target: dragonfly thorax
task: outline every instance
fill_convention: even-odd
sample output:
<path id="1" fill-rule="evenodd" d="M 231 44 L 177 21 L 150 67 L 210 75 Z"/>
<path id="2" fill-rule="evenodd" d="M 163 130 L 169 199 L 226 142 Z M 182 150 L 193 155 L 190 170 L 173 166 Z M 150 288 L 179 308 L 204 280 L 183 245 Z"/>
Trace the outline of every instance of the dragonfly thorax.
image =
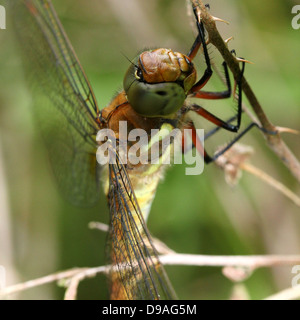
<path id="1" fill-rule="evenodd" d="M 148 117 L 164 117 L 172 115 L 181 108 L 186 98 L 187 94 L 196 81 L 196 71 L 190 58 L 180 53 L 174 52 L 169 49 L 160 49 L 146 51 L 136 57 L 130 66 L 124 78 L 123 85 L 129 102 L 134 110 L 141 115 Z"/>

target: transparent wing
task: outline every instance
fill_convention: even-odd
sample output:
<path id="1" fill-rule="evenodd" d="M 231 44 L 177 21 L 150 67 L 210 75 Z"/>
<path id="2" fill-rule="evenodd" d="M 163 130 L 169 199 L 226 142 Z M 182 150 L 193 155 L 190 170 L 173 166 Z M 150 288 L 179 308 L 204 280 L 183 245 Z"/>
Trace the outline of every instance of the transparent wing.
<path id="1" fill-rule="evenodd" d="M 111 149 L 110 152 L 116 159 L 115 164 L 109 164 L 109 189 L 108 198 L 111 217 L 109 238 L 110 249 L 109 251 L 111 263 L 114 266 L 111 272 L 110 281 L 111 299 L 149 300 L 166 299 L 176 299 L 176 296 L 163 267 L 160 263 L 156 250 L 152 243 L 151 237 L 146 226 L 126 170 L 120 161 L 119 157 L 115 150 Z"/>
<path id="2" fill-rule="evenodd" d="M 49 0 L 13 0 L 12 9 L 15 27 L 22 49 L 28 77 L 33 91 L 35 110 L 50 156 L 56 177 L 62 190 L 72 202 L 79 204 L 89 204 L 97 199 L 98 191 L 98 168 L 95 155 L 97 145 L 94 137 L 99 129 L 96 120 L 98 109 L 91 87 L 66 36 Z M 108 195 L 111 215 L 110 243 L 112 248 L 110 259 L 114 267 L 111 276 L 111 287 L 112 297 L 120 297 L 132 299 L 169 299 L 175 297 L 164 270 L 160 264 L 154 247 L 144 222 L 128 176 L 123 165 L 118 160 L 115 164 L 109 164 L 109 174 L 110 178 Z"/>
<path id="3" fill-rule="evenodd" d="M 98 109 L 94 94 L 69 41 L 63 29 L 49 0 L 12 0 L 12 11 L 14 24 L 23 55 L 27 78 L 33 92 L 34 110 L 48 150 L 56 178 L 63 193 L 75 204 L 86 205 L 95 202 L 98 196 L 98 168 L 95 155 L 97 145 L 95 138 L 98 128 L 96 120 Z"/>

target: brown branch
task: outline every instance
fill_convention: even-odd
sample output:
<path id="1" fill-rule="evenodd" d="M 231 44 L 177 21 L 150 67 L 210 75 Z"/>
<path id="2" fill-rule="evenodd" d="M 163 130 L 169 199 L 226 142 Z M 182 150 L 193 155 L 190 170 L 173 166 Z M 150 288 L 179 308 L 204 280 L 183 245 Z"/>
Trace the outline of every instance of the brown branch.
<path id="1" fill-rule="evenodd" d="M 216 267 L 247 268 L 249 274 L 255 270 L 262 267 L 285 266 L 300 264 L 300 255 L 278 255 L 234 256 L 214 256 L 204 255 L 182 254 L 175 253 L 173 254 L 162 255 L 159 257 L 162 264 L 167 265 L 205 266 Z M 66 280 L 67 289 L 65 295 L 65 299 L 72 300 L 76 299 L 78 285 L 84 279 L 93 277 L 100 273 L 108 273 L 112 266 L 99 266 L 101 267 L 89 268 L 79 268 L 63 271 L 30 281 L 4 288 L 0 292 L 0 297 L 6 297 L 12 294 L 45 284 L 63 280 Z M 224 275 L 228 276 L 227 272 L 223 272 Z M 232 275 L 231 279 L 236 280 Z"/>
<path id="2" fill-rule="evenodd" d="M 249 102 L 260 122 L 262 126 L 266 131 L 264 135 L 269 146 L 273 151 L 283 162 L 298 181 L 300 182 L 300 163 L 281 138 L 279 132 L 276 134 L 269 134 L 276 131 L 276 127 L 269 120 L 263 110 L 262 107 L 254 93 L 246 79 L 243 76 L 242 83 L 242 88 Z M 205 6 L 201 0 L 191 0 L 192 5 L 199 9 L 199 13 L 209 37 L 209 42 L 215 46 L 220 53 L 230 69 L 235 79 L 238 79 L 240 72 L 239 62 L 228 49 L 227 45 L 219 33 L 215 24 L 216 19 L 208 13 Z"/>
<path id="3" fill-rule="evenodd" d="M 296 300 L 300 299 L 300 287 L 299 285 L 297 286 L 283 290 L 279 292 L 264 299 L 265 300 Z"/>
<path id="4" fill-rule="evenodd" d="M 84 274 L 85 276 L 84 278 L 92 277 L 100 273 L 105 273 L 109 270 L 109 266 L 102 266 L 97 268 L 76 268 L 48 275 L 47 276 L 32 280 L 22 283 L 10 286 L 0 290 L 0 297 L 6 297 L 13 294 L 32 288 L 46 284 L 74 278 L 80 276 Z"/>
<path id="5" fill-rule="evenodd" d="M 300 255 L 266 255 L 232 256 L 217 256 L 205 255 L 183 254 L 171 254 L 160 256 L 160 261 L 165 265 L 188 265 L 199 266 L 222 267 L 246 267 L 251 269 L 252 271 L 259 268 L 264 267 L 283 266 L 292 265 L 296 265 L 300 263 Z"/>
<path id="6" fill-rule="evenodd" d="M 95 229 L 99 230 L 103 232 L 108 232 L 109 230 L 109 226 L 106 224 L 99 222 L 97 222 L 93 221 L 89 223 L 88 227 L 91 229 Z"/>
<path id="7" fill-rule="evenodd" d="M 69 278 L 75 275 L 84 270 L 86 270 L 86 268 L 74 268 L 76 269 L 72 269 L 61 272 L 59 272 L 36 279 L 32 280 L 22 283 L 10 286 L 0 290 L 0 297 L 3 296 L 8 296 L 12 294 L 26 290 L 31 288 L 58 281 Z"/>
<path id="8" fill-rule="evenodd" d="M 260 169 L 252 165 L 247 161 L 253 153 L 253 148 L 237 143 L 228 150 L 215 161 L 217 165 L 224 170 L 225 175 L 225 179 L 228 184 L 232 186 L 236 185 L 241 176 L 241 169 L 255 176 L 269 185 L 293 201 L 296 205 L 300 207 L 300 197 L 294 193 L 284 185 Z"/>
<path id="9" fill-rule="evenodd" d="M 298 196 L 290 190 L 284 185 L 258 168 L 248 163 L 241 163 L 240 168 L 252 174 L 260 179 L 264 181 L 275 189 L 282 193 L 283 194 L 291 200 L 298 206 L 300 207 L 300 200 L 299 196 Z"/>
<path id="10" fill-rule="evenodd" d="M 95 276 L 100 273 L 106 273 L 110 270 L 110 266 L 101 266 L 99 267 L 91 268 L 87 268 L 78 273 L 70 279 L 70 282 L 67 288 L 65 295 L 65 300 L 76 300 L 77 294 L 77 290 L 80 282 L 85 279 L 87 278 L 91 278 Z"/>

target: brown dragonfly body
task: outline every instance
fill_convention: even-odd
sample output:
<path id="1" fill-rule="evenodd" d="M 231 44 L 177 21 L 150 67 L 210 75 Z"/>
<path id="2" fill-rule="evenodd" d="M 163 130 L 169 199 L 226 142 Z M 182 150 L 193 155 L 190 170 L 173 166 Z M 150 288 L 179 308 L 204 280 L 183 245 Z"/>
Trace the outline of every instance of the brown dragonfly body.
<path id="1" fill-rule="evenodd" d="M 110 129 L 115 133 L 115 137 L 119 140 L 129 141 L 128 136 L 120 137 L 120 124 L 123 120 L 127 125 L 127 134 L 134 129 L 142 129 L 147 133 L 149 142 L 151 141 L 153 128 L 158 130 L 165 129 L 169 131 L 175 128 L 184 129 L 191 120 L 187 116 L 188 107 L 181 101 L 182 106 L 179 110 L 160 117 L 147 117 L 137 113 L 130 103 L 125 91 L 121 91 L 111 102 L 111 103 L 100 112 L 99 119 L 100 129 Z M 155 49 L 157 50 L 143 52 L 139 57 L 140 68 L 142 76 L 147 83 L 155 83 L 159 84 L 168 82 L 173 83 L 177 81 L 185 82 L 185 86 L 191 87 L 195 82 L 196 76 L 196 72 L 190 59 L 186 56 L 168 49 Z M 163 164 L 153 165 L 150 160 L 145 164 L 127 164 L 126 168 L 140 206 L 144 219 L 146 220 L 160 179 L 162 178 L 165 167 Z M 128 142 L 128 149 L 132 147 L 135 142 Z M 163 94 L 162 89 L 157 89 L 158 95 Z M 146 152 L 150 151 L 152 144 L 150 143 Z M 130 85 L 132 88 L 134 81 L 140 80 L 136 78 Z M 159 157 L 163 157 L 162 153 Z"/>
<path id="2" fill-rule="evenodd" d="M 115 172 L 109 172 L 103 185 L 110 205 L 118 208 L 111 208 L 111 212 L 121 212 L 120 207 L 124 208 L 124 204 L 119 202 L 126 202 L 132 217 L 132 221 L 125 222 L 121 215 L 111 220 L 111 241 L 116 244 L 111 256 L 112 264 L 124 264 L 124 272 L 121 268 L 110 276 L 112 299 L 122 299 L 126 298 L 135 299 L 139 297 L 126 288 L 130 287 L 130 283 L 138 283 L 140 277 L 145 275 L 132 272 L 132 263 L 138 259 L 140 264 L 144 264 L 143 258 L 148 256 L 151 261 L 151 268 L 155 269 L 154 275 L 160 274 L 161 279 L 163 271 L 156 256 L 154 247 L 144 230 L 144 226 L 152 204 L 158 184 L 162 177 L 167 166 L 160 161 L 155 165 L 149 161 L 145 164 L 140 163 L 134 164 L 126 163 L 126 174 L 131 185 L 129 189 L 134 191 L 136 201 L 129 196 L 124 188 L 118 193 L 124 193 L 126 199 L 118 199 L 117 203 L 112 203 L 111 186 L 110 179 L 120 180 L 120 168 Z M 120 122 L 126 123 L 128 133 L 135 129 L 143 129 L 148 137 L 149 144 L 145 146 L 147 155 L 153 146 L 151 142 L 153 129 L 170 131 L 175 128 L 184 128 L 186 124 L 186 113 L 187 109 L 184 104 L 180 109 L 166 117 L 146 117 L 136 112 L 128 100 L 126 93 L 122 91 L 112 101 L 109 105 L 100 112 L 99 119 L 101 129 L 109 129 L 113 131 L 117 140 L 129 141 L 128 136 L 120 137 Z M 145 77 L 152 71 L 151 77 L 152 83 L 169 82 L 173 83 L 179 79 L 183 81 L 192 74 L 192 78 L 196 79 L 196 73 L 191 62 L 188 57 L 167 49 L 158 49 L 142 53 L 139 58 L 141 71 L 143 69 Z M 124 230 L 124 225 L 130 234 L 134 235 L 137 227 L 139 236 L 136 240 L 133 235 L 130 245 L 130 249 L 126 248 Z M 138 257 L 133 251 L 139 247 L 141 238 L 148 253 Z M 132 142 L 127 145 L 128 149 L 132 148 L 136 142 Z M 165 151 L 172 152 L 172 145 Z M 160 159 L 164 157 L 162 150 L 159 155 Z M 124 286 L 124 279 L 129 284 Z M 172 292 L 169 297 L 175 296 Z M 153 59 L 150 63 L 149 56 Z M 129 271 L 125 266 L 130 266 Z M 161 298 L 159 292 L 157 298 Z M 142 62 L 145 57 L 146 63 Z M 134 81 L 139 81 L 137 77 Z"/>
<path id="3" fill-rule="evenodd" d="M 231 93 L 230 83 L 226 64 L 223 64 L 226 76 L 227 90 L 222 92 L 207 92 L 202 90 L 212 74 L 205 41 L 204 30 L 197 13 L 197 8 L 193 8 L 199 33 L 188 55 L 181 54 L 168 49 L 160 49 L 145 51 L 132 61 L 123 81 L 124 90 L 117 95 L 106 108 L 100 111 L 93 91 L 57 16 L 50 0 L 12 0 L 15 27 L 24 57 L 24 64 L 32 86 L 35 110 L 49 153 L 51 162 L 60 187 L 67 197 L 76 204 L 89 204 L 95 202 L 99 193 L 98 187 L 102 178 L 110 210 L 109 251 L 108 255 L 111 268 L 110 276 L 110 299 L 174 299 L 176 296 L 165 272 L 146 226 L 146 222 L 157 187 L 167 166 L 162 160 L 173 148 L 172 142 L 167 149 L 159 148 L 155 163 L 143 162 L 123 161 L 124 152 L 123 143 L 126 142 L 125 155 L 129 155 L 131 148 L 139 143 L 130 139 L 128 134 L 135 129 L 143 129 L 148 139 L 141 147 L 144 155 L 149 156 L 154 147 L 161 144 L 162 139 L 152 135 L 152 129 L 164 133 L 165 137 L 169 135 L 173 129 L 190 129 L 192 142 L 207 163 L 212 160 L 206 153 L 201 144 L 197 144 L 198 139 L 191 115 L 200 115 L 216 125 L 230 131 L 238 131 L 240 115 L 236 126 L 221 120 L 198 105 L 189 103 L 186 99 L 190 97 L 195 98 L 218 99 L 229 97 Z M 198 80 L 192 61 L 202 44 L 207 68 L 202 77 Z M 100 166 L 96 161 L 96 150 L 106 143 L 109 152 L 116 160 L 103 165 L 100 179 L 99 170 Z M 104 130 L 110 130 L 116 139 L 116 144 L 113 144 L 109 135 L 99 141 L 96 136 Z M 119 135 L 121 123 L 126 123 L 127 133 Z M 241 109 L 241 98 L 239 98 L 239 113 Z"/>

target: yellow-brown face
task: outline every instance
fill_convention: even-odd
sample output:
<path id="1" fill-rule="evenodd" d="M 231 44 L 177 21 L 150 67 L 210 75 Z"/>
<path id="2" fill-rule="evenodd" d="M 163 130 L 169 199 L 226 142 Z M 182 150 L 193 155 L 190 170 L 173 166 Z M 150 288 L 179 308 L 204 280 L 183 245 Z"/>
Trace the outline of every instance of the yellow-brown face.
<path id="1" fill-rule="evenodd" d="M 169 49 L 157 49 L 150 51 L 146 51 L 137 57 L 129 68 L 124 78 L 123 85 L 129 102 L 136 112 L 146 117 L 166 117 L 172 115 L 182 107 L 187 94 L 194 84 L 196 80 L 196 71 L 190 59 L 186 56 L 180 53 L 174 52 Z"/>

